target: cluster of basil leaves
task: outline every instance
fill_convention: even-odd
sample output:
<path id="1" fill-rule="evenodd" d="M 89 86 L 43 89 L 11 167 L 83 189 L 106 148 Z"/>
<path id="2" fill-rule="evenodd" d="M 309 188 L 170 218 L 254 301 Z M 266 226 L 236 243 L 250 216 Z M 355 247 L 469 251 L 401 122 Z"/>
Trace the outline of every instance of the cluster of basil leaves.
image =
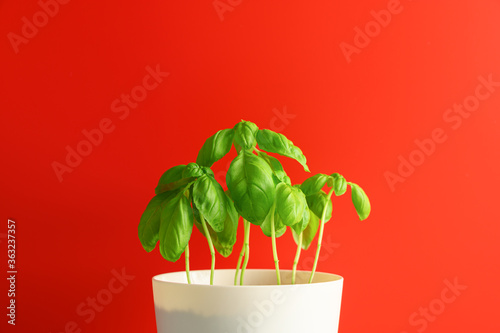
<path id="1" fill-rule="evenodd" d="M 273 251 L 278 266 L 274 239 L 283 235 L 289 226 L 298 245 L 298 249 L 308 249 L 318 231 L 329 220 L 332 214 L 332 203 L 330 199 L 333 192 L 338 196 L 344 194 L 348 184 L 352 189 L 352 201 L 361 220 L 365 219 L 370 213 L 370 204 L 367 196 L 359 186 L 353 183 L 349 183 L 339 174 L 326 175 L 318 174 L 306 179 L 302 184 L 292 185 L 279 160 L 266 153 L 274 153 L 295 159 L 309 172 L 304 155 L 301 150 L 283 135 L 267 129 L 259 129 L 253 122 L 241 121 L 232 128 L 219 131 L 207 139 L 199 152 L 195 163 L 176 166 L 166 171 L 161 177 L 155 190 L 156 196 L 151 200 L 142 216 L 138 229 L 140 240 L 145 250 L 149 252 L 153 250 L 159 240 L 160 253 L 166 260 L 174 262 L 187 250 L 194 224 L 222 256 L 226 257 L 231 254 L 235 243 L 239 217 L 243 218 L 244 222 L 259 226 L 265 235 L 273 238 Z M 231 163 L 226 176 L 227 191 L 217 182 L 211 169 L 212 165 L 223 157 L 230 151 L 233 145 L 238 154 Z M 328 195 L 322 190 L 325 185 L 333 188 Z M 249 253 L 243 247 L 241 255 Z M 276 265 L 278 278 L 279 283 L 279 270 Z"/>

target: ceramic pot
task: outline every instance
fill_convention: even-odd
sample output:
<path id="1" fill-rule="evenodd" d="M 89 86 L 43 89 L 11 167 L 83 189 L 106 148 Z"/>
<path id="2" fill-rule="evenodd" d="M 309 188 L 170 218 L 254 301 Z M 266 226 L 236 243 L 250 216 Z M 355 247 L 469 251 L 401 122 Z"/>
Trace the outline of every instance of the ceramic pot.
<path id="1" fill-rule="evenodd" d="M 188 284 L 185 271 L 158 275 L 153 278 L 153 291 L 158 333 L 302 333 L 306 332 L 323 333 L 337 333 L 340 313 L 343 278 L 337 275 L 317 272 L 312 283 L 307 283 L 311 272 L 297 271 L 296 285 L 291 285 L 291 271 L 281 270 L 282 285 L 276 285 L 276 271 L 248 269 L 245 273 L 243 286 L 234 286 L 234 278 L 235 270 L 215 270 L 214 285 L 209 285 L 210 270 L 190 271 L 192 284 Z"/>

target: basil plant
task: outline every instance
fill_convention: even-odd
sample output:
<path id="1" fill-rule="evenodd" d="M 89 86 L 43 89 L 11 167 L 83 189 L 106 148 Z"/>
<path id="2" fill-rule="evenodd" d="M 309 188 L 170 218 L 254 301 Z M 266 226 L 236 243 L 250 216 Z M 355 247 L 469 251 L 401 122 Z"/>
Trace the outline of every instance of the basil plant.
<path id="1" fill-rule="evenodd" d="M 371 210 L 369 199 L 361 187 L 346 180 L 342 175 L 335 173 L 330 175 L 319 173 L 308 178 L 301 184 L 292 184 L 280 161 L 270 153 L 294 159 L 303 166 L 305 171 L 309 172 L 305 157 L 301 150 L 282 134 L 266 129 L 259 129 L 256 124 L 248 121 L 241 121 L 232 128 L 220 130 L 206 140 L 199 152 L 195 162 L 170 168 L 160 178 L 155 190 L 155 195 L 150 201 L 141 217 L 138 229 L 139 238 L 144 249 L 150 253 L 159 242 L 160 253 L 167 261 L 176 262 L 184 252 L 187 280 L 191 284 L 189 269 L 189 243 L 194 226 L 205 236 L 211 255 L 211 267 L 210 284 L 214 281 L 216 251 L 225 258 L 231 255 L 236 242 L 238 223 L 243 223 L 243 242 L 235 271 L 234 284 L 243 285 L 245 272 L 250 258 L 250 228 L 259 228 L 266 236 L 270 237 L 278 285 L 281 281 L 276 240 L 290 230 L 297 245 L 297 249 L 293 266 L 292 283 L 295 283 L 296 270 L 302 249 L 307 251 L 317 234 L 317 246 L 309 283 L 313 281 L 321 249 L 325 223 L 332 218 L 332 195 L 342 196 L 350 186 L 352 201 L 360 220 L 367 219 Z M 229 153 L 233 145 L 237 155 L 231 162 L 226 178 L 227 191 L 215 178 L 211 166 Z M 323 191 L 324 187 L 329 188 L 328 192 Z"/>

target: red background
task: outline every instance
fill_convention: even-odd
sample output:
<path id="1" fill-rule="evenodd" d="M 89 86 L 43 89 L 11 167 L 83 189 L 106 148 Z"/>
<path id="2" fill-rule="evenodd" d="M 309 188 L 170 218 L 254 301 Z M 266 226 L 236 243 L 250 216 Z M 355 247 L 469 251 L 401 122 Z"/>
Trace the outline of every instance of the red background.
<path id="1" fill-rule="evenodd" d="M 479 76 L 500 82 L 500 3 L 496 1 L 403 1 L 387 26 L 370 32 L 374 36 L 347 61 L 340 43 L 354 44 L 355 30 L 374 20 L 372 14 L 388 7 L 388 0 L 341 2 L 236 1 L 220 18 L 211 1 L 68 2 L 15 51 L 8 33 L 22 34 L 24 16 L 31 22 L 41 7 L 36 1 L 0 1 L 0 92 L 2 156 L 0 245 L 2 250 L 2 271 L 6 271 L 6 242 L 7 218 L 17 221 L 17 326 L 6 324 L 7 282 L 1 284 L 2 331 L 61 333 L 72 320 L 84 332 L 156 332 L 150 279 L 155 274 L 184 269 L 182 260 L 174 264 L 164 261 L 157 250 L 149 254 L 142 249 L 137 236 L 137 224 L 161 173 L 172 166 L 193 161 L 205 139 L 219 129 L 231 127 L 240 119 L 251 120 L 262 128 L 277 128 L 303 149 L 312 172 L 339 173 L 363 186 L 371 199 L 373 213 L 367 221 L 359 222 L 347 195 L 334 200 L 334 220 L 327 225 L 325 237 L 336 246 L 319 265 L 319 269 L 345 276 L 340 332 L 498 332 L 500 328 L 497 318 L 500 270 L 498 193 L 500 87 L 481 103 L 455 131 L 443 118 L 447 109 L 475 94 Z M 53 162 L 65 163 L 67 145 L 74 149 L 85 138 L 81 131 L 96 129 L 103 118 L 109 118 L 115 127 L 60 183 L 52 167 Z M 124 120 L 111 110 L 113 101 L 142 83 L 148 65 L 170 73 Z M 114 268 L 135 277 L 89 324 L 75 311 L 79 305 L 108 286 Z M 414 171 L 391 188 L 384 173 L 398 173 L 399 156 L 418 158 L 415 141 L 428 139 L 435 128 L 442 128 L 447 138 Z M 447 281 L 455 280 L 468 287 L 424 328 L 409 321 L 414 312 L 438 303 Z M 270 241 L 253 228 L 250 267 L 273 268 Z M 192 242 L 192 270 L 209 268 L 209 254 L 202 236 L 196 230 Z M 277 242 L 282 267 L 291 268 L 295 246 L 289 233 Z M 301 182 L 308 176 L 295 161 L 285 161 L 294 182 Z M 218 257 L 217 268 L 234 268 L 236 255 L 226 260 Z M 223 174 L 227 162 L 222 160 L 215 168 Z M 303 259 L 314 256 L 312 250 L 303 253 Z"/>

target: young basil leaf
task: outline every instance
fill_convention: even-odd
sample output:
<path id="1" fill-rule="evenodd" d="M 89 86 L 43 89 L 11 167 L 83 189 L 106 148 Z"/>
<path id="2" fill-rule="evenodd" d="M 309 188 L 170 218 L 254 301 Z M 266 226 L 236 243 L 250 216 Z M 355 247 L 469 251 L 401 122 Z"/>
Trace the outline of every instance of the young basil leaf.
<path id="1" fill-rule="evenodd" d="M 230 197 L 226 193 L 227 200 L 226 205 L 227 209 L 227 213 L 226 218 L 224 224 L 224 228 L 222 232 L 215 232 L 210 225 L 207 225 L 208 230 L 213 243 L 215 248 L 222 256 L 227 257 L 232 253 L 233 247 L 236 241 L 239 216 Z M 194 223 L 197 228 L 204 237 L 206 237 L 203 227 L 200 221 L 199 212 L 193 202 L 193 210 L 195 218 Z"/>
<path id="2" fill-rule="evenodd" d="M 276 209 L 284 225 L 291 226 L 302 220 L 304 212 L 304 208 L 305 196 L 298 188 L 288 185 L 284 183 L 279 183 L 276 188 Z"/>
<path id="3" fill-rule="evenodd" d="M 275 230 L 276 238 L 278 238 L 282 236 L 286 233 L 287 228 L 288 227 L 284 225 L 281 225 L 277 226 Z"/>
<path id="4" fill-rule="evenodd" d="M 214 178 L 207 175 L 203 175 L 196 180 L 193 187 L 193 202 L 211 227 L 217 232 L 221 232 L 224 227 L 224 222 L 226 218 L 226 196 L 221 186 Z"/>
<path id="5" fill-rule="evenodd" d="M 233 247 L 236 242 L 237 235 L 238 221 L 239 217 L 237 212 L 231 199 L 226 195 L 226 201 L 227 213 L 226 218 L 224 223 L 224 227 L 223 231 L 216 234 L 216 238 L 214 244 L 216 249 L 222 256 L 227 257 L 232 253 Z"/>
<path id="6" fill-rule="evenodd" d="M 227 213 L 234 223 L 238 223 L 239 219 L 239 215 L 235 207 L 231 194 L 229 190 L 226 190 L 225 193 L 227 201 L 226 203 Z"/>
<path id="7" fill-rule="evenodd" d="M 275 236 L 278 238 L 282 236 L 286 231 L 287 226 L 283 224 L 279 215 L 276 211 L 274 214 Z M 264 221 L 260 226 L 265 236 L 270 237 L 272 236 L 271 227 L 271 214 L 270 212 Z"/>
<path id="8" fill-rule="evenodd" d="M 138 229 L 138 236 L 143 247 L 147 252 L 151 252 L 156 246 L 159 239 L 160 219 L 162 209 L 168 201 L 178 193 L 177 191 L 169 191 L 157 195 L 151 199 L 141 217 Z"/>
<path id="9" fill-rule="evenodd" d="M 204 174 L 214 177 L 214 173 L 209 167 L 201 166 L 200 167 L 201 169 Z"/>
<path id="10" fill-rule="evenodd" d="M 272 215 L 270 211 L 269 213 L 266 217 L 266 218 L 262 223 L 260 226 L 262 231 L 266 237 L 271 237 L 271 217 Z"/>
<path id="11" fill-rule="evenodd" d="M 193 204 L 193 212 L 195 217 L 194 220 L 194 225 L 205 238 L 207 237 L 205 233 L 204 229 L 200 221 L 200 217 L 199 213 L 194 206 L 194 202 Z M 209 232 L 209 234 L 214 245 L 215 247 L 215 243 L 217 239 L 217 234 L 209 224 L 207 224 L 207 229 Z"/>
<path id="12" fill-rule="evenodd" d="M 272 177 L 272 171 L 269 165 L 261 158 L 248 151 L 242 150 L 237 157 L 233 160 L 227 173 L 226 180 L 227 185 L 235 204 L 237 210 L 243 218 L 252 223 L 258 225 L 262 223 L 268 214 L 275 198 L 275 189 Z"/>
<path id="13" fill-rule="evenodd" d="M 329 187 L 333 183 L 331 177 L 325 174 L 320 173 L 306 179 L 300 186 L 300 187 L 302 191 L 306 196 L 311 195 L 320 191 L 321 191 L 324 186 L 328 183 Z"/>
<path id="14" fill-rule="evenodd" d="M 322 190 L 318 192 L 311 195 L 306 196 L 308 206 L 311 211 L 319 218 L 323 217 L 322 216 L 323 209 L 326 203 L 328 203 L 325 218 L 325 223 L 331 219 L 332 213 L 332 201 L 327 199 L 327 194 Z"/>
<path id="15" fill-rule="evenodd" d="M 219 131 L 207 139 L 200 150 L 197 157 L 196 162 L 197 163 L 202 166 L 211 167 L 215 162 L 219 160 L 227 154 L 230 150 L 232 144 L 234 133 L 233 129 L 225 129 Z"/>
<path id="16" fill-rule="evenodd" d="M 304 230 L 302 234 L 302 249 L 307 250 L 310 246 L 318 230 L 318 229 L 320 222 L 319 218 L 312 212 L 310 212 L 310 218 L 306 228 Z M 295 240 L 296 244 L 298 244 L 298 237 L 299 233 L 295 230 L 292 227 L 292 232 L 294 240 Z"/>
<path id="17" fill-rule="evenodd" d="M 203 176 L 203 171 L 198 164 L 194 163 L 189 163 L 184 169 L 182 173 L 182 178 L 196 178 L 201 176 L 202 174 Z"/>
<path id="18" fill-rule="evenodd" d="M 330 176 L 333 178 L 334 182 L 334 191 L 337 197 L 338 196 L 342 195 L 346 192 L 347 188 L 347 183 L 344 177 L 341 175 L 337 173 L 334 173 Z"/>
<path id="19" fill-rule="evenodd" d="M 194 225 L 204 237 L 206 237 L 205 232 L 203 226 L 201 222 L 200 213 L 199 209 L 196 206 L 194 202 L 192 202 L 192 206 L 194 221 Z M 216 237 L 216 235 L 215 230 L 214 232 L 212 228 L 207 222 L 207 230 L 208 228 L 210 234 L 213 241 L 215 241 Z"/>
<path id="20" fill-rule="evenodd" d="M 213 244 L 217 252 L 222 255 L 222 256 L 227 258 L 232 252 L 234 244 L 233 245 L 229 245 L 226 243 L 222 243 L 218 237 L 218 233 L 215 232 L 210 225 L 207 224 L 207 228 Z M 194 224 L 203 236 L 206 238 L 206 236 L 201 223 L 195 219 Z"/>
<path id="21" fill-rule="evenodd" d="M 201 223 L 200 212 L 196 205 L 192 200 L 192 197 L 191 199 L 193 215 L 195 221 L 195 225 L 200 227 L 199 230 L 203 235 L 204 233 L 204 231 Z"/>
<path id="22" fill-rule="evenodd" d="M 291 231 L 292 231 L 292 235 L 296 245 L 298 246 L 299 242 L 300 233 L 302 232 L 297 232 L 298 229 L 296 224 L 296 226 L 290 227 Z M 304 249 L 303 245 L 301 248 Z"/>
<path id="23" fill-rule="evenodd" d="M 219 254 L 226 258 L 230 256 L 232 253 L 233 249 L 233 245 L 229 246 L 226 245 L 221 243 L 219 238 L 215 237 L 217 238 L 213 239 L 213 243 L 214 247 Z"/>
<path id="24" fill-rule="evenodd" d="M 191 236 L 193 225 L 193 214 L 189 200 L 183 193 L 179 193 L 169 201 L 162 210 L 161 215 L 161 221 L 159 233 L 160 243 L 160 254 L 167 260 L 173 262 L 178 260 L 188 244 Z"/>
<path id="25" fill-rule="evenodd" d="M 290 228 L 293 232 L 294 235 L 298 235 L 306 229 L 309 221 L 307 220 L 301 220 L 300 222 L 290 226 Z M 297 237 L 296 244 L 298 244 L 298 239 Z"/>
<path id="26" fill-rule="evenodd" d="M 245 150 L 250 150 L 254 148 L 256 144 L 256 134 L 258 130 L 257 125 L 251 122 L 242 120 L 242 121 L 235 125 L 234 130 L 234 141 L 236 145 L 241 147 Z"/>
<path id="27" fill-rule="evenodd" d="M 243 146 L 241 146 L 237 143 L 236 142 L 233 137 L 233 144 L 238 154 L 243 148 L 241 147 Z"/>
<path id="28" fill-rule="evenodd" d="M 298 234 L 299 234 L 306 229 L 308 224 L 310 220 L 310 211 L 307 205 L 307 201 L 305 196 L 303 196 L 302 199 L 304 207 L 301 221 L 291 226 L 292 231 L 293 230 Z"/>
<path id="29" fill-rule="evenodd" d="M 371 211 L 371 205 L 368 197 L 362 188 L 356 184 L 352 183 L 348 183 L 351 187 L 351 193 L 352 201 L 354 205 L 360 220 L 366 219 L 369 215 Z"/>
<path id="30" fill-rule="evenodd" d="M 270 130 L 264 129 L 262 130 L 258 130 L 256 137 L 259 148 L 268 152 L 277 153 L 283 156 L 292 158 L 296 160 L 303 166 L 305 171 L 310 172 L 306 163 L 306 158 L 300 149 L 294 145 L 292 141 L 288 140 L 283 134 L 277 133 Z"/>
<path id="31" fill-rule="evenodd" d="M 186 166 L 184 165 L 179 165 L 171 168 L 164 172 L 160 179 L 156 188 L 155 189 L 155 194 L 158 194 L 175 189 L 183 185 L 178 183 L 183 182 L 182 174 Z M 186 184 L 189 182 L 187 181 L 184 183 Z"/>
<path id="32" fill-rule="evenodd" d="M 265 160 L 269 165 L 273 171 L 274 174 L 279 181 L 283 182 L 286 176 L 287 176 L 285 171 L 284 170 L 282 165 L 279 160 L 265 153 L 266 152 L 258 151 L 258 156 Z"/>

